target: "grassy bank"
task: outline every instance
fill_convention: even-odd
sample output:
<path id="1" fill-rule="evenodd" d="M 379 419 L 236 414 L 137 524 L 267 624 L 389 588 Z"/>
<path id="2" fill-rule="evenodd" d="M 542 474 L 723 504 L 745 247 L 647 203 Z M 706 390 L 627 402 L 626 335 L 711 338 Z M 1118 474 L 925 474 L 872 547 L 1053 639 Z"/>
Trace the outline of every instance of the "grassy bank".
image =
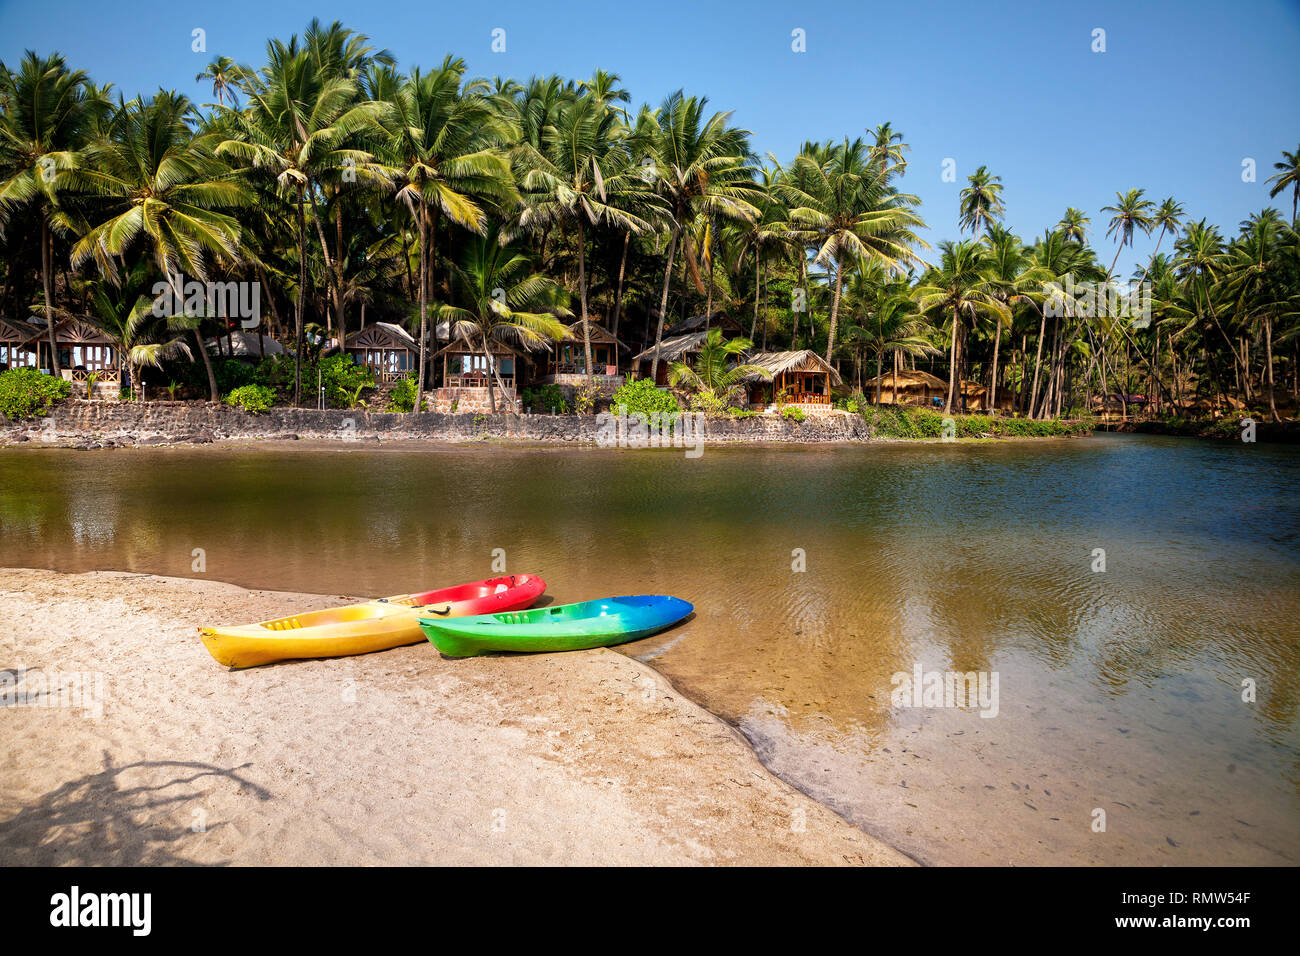
<path id="1" fill-rule="evenodd" d="M 952 437 L 957 438 L 982 438 L 1070 437 L 1089 434 L 1095 427 L 1091 419 L 1069 420 L 1034 420 L 1019 418 L 1001 418 L 985 415 L 946 415 L 931 409 L 869 406 L 860 411 L 874 438 L 918 439 Z M 951 420 L 952 424 L 945 432 L 946 420 Z"/>

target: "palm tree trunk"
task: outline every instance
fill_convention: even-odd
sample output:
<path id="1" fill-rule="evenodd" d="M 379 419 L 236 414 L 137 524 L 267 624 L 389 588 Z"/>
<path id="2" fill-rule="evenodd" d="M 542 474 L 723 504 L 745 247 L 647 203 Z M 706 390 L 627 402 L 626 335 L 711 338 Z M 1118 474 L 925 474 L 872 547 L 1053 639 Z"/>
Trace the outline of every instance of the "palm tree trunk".
<path id="1" fill-rule="evenodd" d="M 988 410 L 990 414 L 996 414 L 997 407 L 996 403 L 998 380 L 998 361 L 1000 345 L 1001 329 L 1000 318 L 995 318 L 997 325 L 995 339 L 995 346 L 993 354 L 989 406 Z"/>
<path id="2" fill-rule="evenodd" d="M 585 266 L 585 222 L 579 219 L 578 226 L 579 282 L 581 317 L 583 332 L 585 375 L 588 386 L 594 383 L 592 364 L 592 357 L 587 308 L 587 284 Z"/>
<path id="3" fill-rule="evenodd" d="M 418 207 L 420 242 L 419 285 L 420 319 L 420 330 L 418 359 L 417 384 L 413 412 L 420 412 L 425 387 L 427 339 L 427 304 L 429 253 L 427 238 L 427 212 L 422 204 Z"/>
<path id="4" fill-rule="evenodd" d="M 54 377 L 60 377 L 61 373 L 54 330 L 55 326 L 52 281 L 52 237 L 47 213 L 42 212 L 42 225 L 41 247 L 42 255 L 42 273 L 47 331 L 51 355 L 51 370 Z"/>
<path id="5" fill-rule="evenodd" d="M 1266 380 L 1268 404 L 1271 420 L 1277 423 L 1280 419 L 1275 404 L 1272 344 L 1272 326 L 1271 315 L 1265 315 L 1264 325 L 1265 337 Z"/>
<path id="6" fill-rule="evenodd" d="M 799 324 L 799 311 L 810 312 L 810 298 L 807 280 L 806 263 L 806 255 L 801 249 L 800 256 L 800 290 L 803 296 L 803 310 L 796 310 L 793 314 L 793 324 L 791 346 L 791 350 L 798 351 L 797 339 Z M 810 316 L 809 327 L 811 332 L 812 325 Z"/>
<path id="7" fill-rule="evenodd" d="M 201 333 L 200 326 L 196 325 L 192 331 L 195 338 L 197 347 L 203 361 L 207 375 L 210 393 L 210 402 L 220 402 L 220 395 L 211 359 L 205 348 Z"/>
<path id="8" fill-rule="evenodd" d="M 495 393 L 492 373 L 495 371 L 491 357 L 487 334 L 484 332 L 483 337 L 483 345 L 486 364 L 486 369 L 489 373 L 488 380 L 489 404 L 491 413 L 495 415 L 496 411 Z"/>
<path id="9" fill-rule="evenodd" d="M 651 381 L 657 384 L 657 372 L 659 364 L 659 349 L 662 342 L 665 315 L 667 308 L 671 277 L 679 237 L 680 227 L 675 223 L 671 235 L 667 256 L 655 342 L 655 351 L 652 357 L 651 370 Z"/>
<path id="10" fill-rule="evenodd" d="M 613 336 L 617 338 L 621 317 L 621 310 L 623 295 L 624 281 L 627 259 L 630 242 L 631 230 L 625 230 L 619 271 L 615 301 L 614 314 L 611 330 Z"/>
<path id="11" fill-rule="evenodd" d="M 1032 386 L 1029 394 L 1028 417 L 1032 419 L 1036 417 L 1040 370 L 1041 365 L 1043 342 L 1045 335 L 1045 311 L 1040 308 L 1040 329 L 1038 339 Z"/>
<path id="12" fill-rule="evenodd" d="M 837 259 L 836 264 L 836 280 L 830 317 L 827 352 L 825 358 L 827 365 L 831 363 L 834 349 L 837 327 L 838 309 L 841 297 L 843 276 L 843 262 Z"/>
<path id="13" fill-rule="evenodd" d="M 304 207 L 304 188 L 299 184 L 297 192 L 297 219 L 299 271 L 299 279 L 295 305 L 295 370 L 294 405 L 301 407 L 301 376 L 302 354 L 304 346 L 304 309 L 306 289 L 306 229 Z"/>
<path id="14" fill-rule="evenodd" d="M 958 341 L 959 309 L 954 305 L 953 313 L 950 352 L 950 376 L 949 387 L 944 411 L 946 415 L 950 415 L 952 411 L 956 386 L 958 363 Z"/>
<path id="15" fill-rule="evenodd" d="M 882 388 L 882 379 L 883 371 L 882 367 L 883 355 L 883 349 L 877 351 L 877 370 L 874 405 L 879 406 L 881 402 Z M 894 385 L 897 390 L 897 376 L 895 376 Z"/>

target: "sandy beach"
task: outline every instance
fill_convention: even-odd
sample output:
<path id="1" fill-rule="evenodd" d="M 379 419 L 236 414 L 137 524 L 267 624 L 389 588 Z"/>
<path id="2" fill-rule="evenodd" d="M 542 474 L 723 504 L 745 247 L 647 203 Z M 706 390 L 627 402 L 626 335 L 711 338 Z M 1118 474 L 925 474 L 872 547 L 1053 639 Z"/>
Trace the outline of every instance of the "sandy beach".
<path id="1" fill-rule="evenodd" d="M 0 568 L 0 638 L 6 674 L 26 671 L 18 690 L 59 675 L 84 674 L 87 694 L 50 707 L 20 699 L 0 710 L 0 855 L 8 864 L 225 864 L 372 865 L 399 864 L 730 864 L 901 865 L 912 861 L 769 774 L 735 730 L 684 698 L 652 668 L 607 650 L 555 655 L 443 659 L 427 643 L 355 658 L 289 663 L 231 672 L 210 658 L 193 630 L 199 622 L 246 622 L 336 603 L 345 596 L 253 591 L 222 583 L 114 572 L 70 574 Z"/>

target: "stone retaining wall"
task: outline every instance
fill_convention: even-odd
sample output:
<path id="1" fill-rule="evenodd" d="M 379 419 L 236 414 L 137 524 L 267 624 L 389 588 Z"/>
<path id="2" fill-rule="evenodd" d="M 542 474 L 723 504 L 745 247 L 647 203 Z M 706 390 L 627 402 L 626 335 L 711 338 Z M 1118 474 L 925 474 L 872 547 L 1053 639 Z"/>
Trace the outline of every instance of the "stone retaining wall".
<path id="1" fill-rule="evenodd" d="M 110 403 L 71 401 L 56 406 L 46 418 L 16 425 L 0 421 L 0 444 L 34 441 L 82 447 L 143 444 L 202 443 L 224 440 L 318 439 L 352 441 L 428 440 L 458 442 L 494 438 L 528 441 L 596 443 L 599 417 L 588 415 L 509 415 L 424 413 L 418 414 L 384 413 L 357 410 L 274 408 L 256 416 L 224 404 L 191 402 Z M 704 438 L 709 442 L 840 442 L 869 440 L 866 425 L 858 416 L 833 415 L 796 422 L 774 418 L 710 418 L 705 421 Z"/>

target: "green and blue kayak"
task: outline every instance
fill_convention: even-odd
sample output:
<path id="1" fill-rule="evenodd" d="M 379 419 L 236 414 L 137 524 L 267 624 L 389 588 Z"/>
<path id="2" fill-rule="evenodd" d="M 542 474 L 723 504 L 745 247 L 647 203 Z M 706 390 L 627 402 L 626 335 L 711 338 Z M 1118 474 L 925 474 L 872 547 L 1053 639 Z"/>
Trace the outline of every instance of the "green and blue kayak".
<path id="1" fill-rule="evenodd" d="M 606 647 L 650 636 L 679 622 L 694 610 L 692 605 L 675 597 L 659 595 L 637 595 L 601 599 L 560 606 L 455 618 L 419 617 L 419 626 L 441 653 L 449 657 L 469 657 L 498 651 L 521 652 L 551 652 Z"/>

